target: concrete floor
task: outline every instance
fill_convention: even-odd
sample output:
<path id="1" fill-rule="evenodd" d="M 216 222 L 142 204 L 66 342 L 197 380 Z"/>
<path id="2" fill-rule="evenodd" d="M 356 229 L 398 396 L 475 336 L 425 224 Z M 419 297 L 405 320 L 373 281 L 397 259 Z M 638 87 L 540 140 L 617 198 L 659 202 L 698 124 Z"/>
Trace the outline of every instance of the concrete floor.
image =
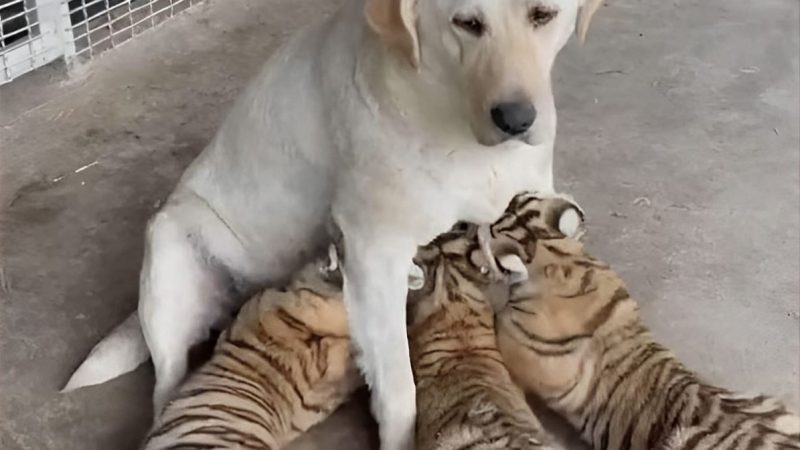
<path id="1" fill-rule="evenodd" d="M 800 4 L 795 0 L 613 0 L 597 14 L 587 45 L 570 44 L 558 62 L 555 75 L 560 119 L 556 178 L 561 189 L 573 193 L 588 210 L 591 248 L 622 272 L 640 301 L 647 324 L 690 365 L 710 380 L 731 388 L 775 394 L 797 409 L 800 402 L 800 94 L 799 90 Z M 56 393 L 91 346 L 134 308 L 144 223 L 190 161 L 209 139 L 235 95 L 279 42 L 299 26 L 328 12 L 336 2 L 305 0 L 230 0 L 208 2 L 117 50 L 109 52 L 68 81 L 57 65 L 0 88 L 0 447 L 4 449 L 133 449 L 149 423 L 152 370 L 149 366 L 102 386 L 64 395 Z M 374 429 L 362 401 L 354 403 L 300 441 L 297 448 L 374 448 Z"/>

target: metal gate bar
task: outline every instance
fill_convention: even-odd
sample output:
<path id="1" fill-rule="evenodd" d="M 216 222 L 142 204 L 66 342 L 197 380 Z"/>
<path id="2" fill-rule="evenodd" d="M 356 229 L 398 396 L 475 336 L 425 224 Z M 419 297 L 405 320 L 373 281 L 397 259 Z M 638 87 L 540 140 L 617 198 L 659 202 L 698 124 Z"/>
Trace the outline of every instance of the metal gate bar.
<path id="1" fill-rule="evenodd" d="M 87 60 L 108 49 L 114 48 L 147 30 L 156 26 L 202 0 L 0 0 L 0 84 L 4 84 L 21 75 L 62 57 L 70 62 Z"/>
<path id="2" fill-rule="evenodd" d="M 0 70 L 0 85 L 16 77 L 48 63 L 65 54 L 66 48 L 71 44 L 63 37 L 64 9 L 61 0 L 0 0 Z"/>

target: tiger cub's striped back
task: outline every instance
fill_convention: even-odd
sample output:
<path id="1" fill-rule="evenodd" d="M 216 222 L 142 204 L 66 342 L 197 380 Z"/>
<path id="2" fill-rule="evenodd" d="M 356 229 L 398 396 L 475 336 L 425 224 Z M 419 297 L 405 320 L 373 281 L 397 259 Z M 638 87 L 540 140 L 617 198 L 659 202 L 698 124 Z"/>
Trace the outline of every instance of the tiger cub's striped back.
<path id="1" fill-rule="evenodd" d="M 546 215 L 547 202 L 528 195 L 517 199 L 504 217 L 492 227 L 498 246 L 515 242 L 530 275 L 529 280 L 511 286 L 507 304 L 496 312 L 498 345 L 515 380 L 527 390 L 540 396 L 550 407 L 564 416 L 594 448 L 636 450 L 717 449 L 800 449 L 800 417 L 789 413 L 781 403 L 768 397 L 743 397 L 705 383 L 681 364 L 669 350 L 658 343 L 640 321 L 637 303 L 630 297 L 620 277 L 605 264 L 588 255 L 580 242 L 530 226 L 525 218 Z"/>
<path id="2" fill-rule="evenodd" d="M 446 233 L 418 251 L 415 261 L 424 271 L 425 283 L 421 290 L 410 293 L 408 310 L 410 351 L 416 385 L 417 407 L 416 450 L 446 449 L 451 450 L 464 449 L 484 450 L 495 449 L 547 449 L 549 440 L 526 402 L 523 392 L 513 383 L 496 346 L 492 310 L 487 298 L 491 284 L 483 255 L 472 233 L 463 230 Z"/>
<path id="3" fill-rule="evenodd" d="M 251 299 L 244 305 L 233 324 L 220 336 L 211 359 L 188 378 L 157 419 L 145 443 L 145 449 L 278 449 L 326 417 L 349 397 L 362 382 L 352 361 L 346 311 L 341 300 L 341 282 L 337 272 L 322 273 L 322 263 L 313 263 L 304 268 L 284 290 L 269 289 Z"/>

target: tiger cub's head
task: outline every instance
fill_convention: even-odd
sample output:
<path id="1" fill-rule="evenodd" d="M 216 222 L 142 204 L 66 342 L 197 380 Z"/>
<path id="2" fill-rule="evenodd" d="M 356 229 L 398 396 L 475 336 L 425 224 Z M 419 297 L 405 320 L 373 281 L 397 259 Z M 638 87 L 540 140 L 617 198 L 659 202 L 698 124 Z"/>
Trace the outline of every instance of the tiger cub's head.
<path id="1" fill-rule="evenodd" d="M 449 305 L 465 305 L 469 308 L 449 306 L 450 315 L 470 309 L 474 312 L 485 313 L 491 317 L 493 305 L 500 299 L 500 305 L 506 299 L 509 285 L 514 286 L 528 279 L 528 266 L 534 253 L 536 239 L 562 238 L 567 235 L 576 236 L 582 233 L 582 223 L 583 213 L 579 207 L 565 196 L 538 196 L 534 194 L 521 194 L 514 198 L 503 216 L 492 226 L 488 237 L 494 261 L 489 261 L 487 252 L 481 248 L 478 239 L 479 228 L 474 224 L 460 223 L 448 232 L 439 236 L 428 245 L 420 247 L 414 261 L 421 269 L 421 288 L 409 296 L 409 326 L 420 322 L 436 311 L 440 311 Z M 492 271 L 492 262 L 503 272 L 499 278 Z"/>
<path id="2" fill-rule="evenodd" d="M 407 320 L 410 332 L 436 314 L 447 311 L 450 317 L 459 310 L 461 314 L 466 314 L 473 310 L 491 317 L 491 311 L 485 297 L 493 282 L 489 269 L 489 264 L 477 241 L 477 226 L 460 221 L 449 231 L 440 235 L 427 245 L 419 247 L 413 265 L 419 273 L 417 289 L 410 290 L 408 298 Z M 440 325 L 446 322 L 439 319 L 434 322 Z"/>
<path id="3" fill-rule="evenodd" d="M 516 198 L 504 217 L 493 228 L 498 248 L 496 255 L 503 255 L 502 246 L 519 245 L 514 252 L 520 257 L 517 267 L 524 265 L 527 279 L 509 285 L 506 304 L 495 307 L 498 343 L 514 377 L 528 389 L 545 396 L 549 393 L 558 392 L 574 380 L 571 375 L 576 375 L 587 360 L 586 352 L 591 351 L 594 340 L 605 333 L 638 319 L 636 305 L 630 299 L 622 281 L 606 264 L 593 258 L 585 252 L 583 244 L 575 237 L 581 234 L 583 217 L 575 205 L 565 200 L 543 199 L 531 194 Z M 544 221 L 546 226 L 538 226 L 535 220 Z M 575 213 L 569 213 L 570 208 L 575 208 Z"/>

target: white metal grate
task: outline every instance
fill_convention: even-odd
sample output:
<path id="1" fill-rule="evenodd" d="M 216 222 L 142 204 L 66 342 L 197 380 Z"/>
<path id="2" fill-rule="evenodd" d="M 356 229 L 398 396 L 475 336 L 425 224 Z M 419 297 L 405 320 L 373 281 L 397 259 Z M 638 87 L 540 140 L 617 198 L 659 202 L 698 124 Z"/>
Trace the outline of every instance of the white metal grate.
<path id="1" fill-rule="evenodd" d="M 116 47 L 135 36 L 163 22 L 178 13 L 203 0 L 0 0 L 0 85 L 39 67 L 63 56 L 71 62 L 77 59 L 86 60 L 105 50 Z"/>
<path id="2" fill-rule="evenodd" d="M 35 9 L 27 2 L 23 0 L 0 0 L 0 48 L 10 47 L 13 43 L 39 34 L 38 22 Z"/>
<path id="3" fill-rule="evenodd" d="M 49 62 L 64 54 L 63 39 L 59 38 L 60 8 L 58 0 L 0 0 L 0 84 Z"/>
<path id="4" fill-rule="evenodd" d="M 102 51 L 115 47 L 146 30 L 159 24 L 201 0 L 70 0 L 68 4 L 71 26 L 71 31 L 74 42 L 74 56 L 84 56 L 91 57 Z"/>

